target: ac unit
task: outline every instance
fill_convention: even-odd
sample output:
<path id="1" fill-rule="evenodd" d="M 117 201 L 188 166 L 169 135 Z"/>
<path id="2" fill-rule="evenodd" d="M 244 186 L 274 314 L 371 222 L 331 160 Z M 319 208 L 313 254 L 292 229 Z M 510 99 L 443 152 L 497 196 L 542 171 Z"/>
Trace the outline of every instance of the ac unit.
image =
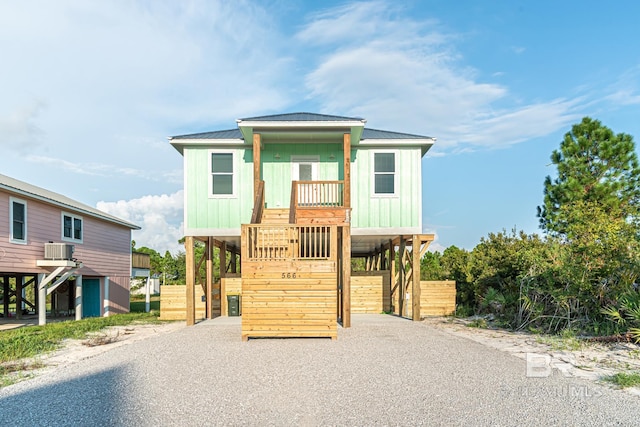
<path id="1" fill-rule="evenodd" d="M 44 260 L 72 260 L 74 251 L 74 245 L 70 244 L 60 243 L 45 243 L 44 248 Z"/>

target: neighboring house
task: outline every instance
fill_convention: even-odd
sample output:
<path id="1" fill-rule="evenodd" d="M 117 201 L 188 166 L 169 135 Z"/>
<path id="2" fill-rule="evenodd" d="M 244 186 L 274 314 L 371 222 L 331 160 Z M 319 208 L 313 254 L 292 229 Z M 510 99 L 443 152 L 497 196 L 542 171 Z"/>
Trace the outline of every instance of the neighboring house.
<path id="1" fill-rule="evenodd" d="M 0 309 L 6 318 L 10 315 L 10 301 L 15 302 L 15 315 L 19 317 L 24 313 L 38 313 L 40 325 L 46 323 L 46 297 L 50 294 L 51 314 L 74 314 L 76 319 L 129 312 L 129 286 L 131 269 L 131 231 L 140 227 L 61 195 L 0 174 L 0 287 L 3 296 Z"/>
<path id="2" fill-rule="evenodd" d="M 436 140 L 430 137 L 366 128 L 364 119 L 307 113 L 291 113 L 236 120 L 238 128 L 170 137 L 170 143 L 184 156 L 185 223 L 187 264 L 187 323 L 194 323 L 193 284 L 198 280 L 206 290 L 209 318 L 218 307 L 216 297 L 221 298 L 220 313 L 225 314 L 225 278 L 236 279 L 234 286 L 242 294 L 242 337 L 267 336 L 335 336 L 337 320 L 349 327 L 351 311 L 359 311 L 351 303 L 351 257 L 365 257 L 371 270 L 387 270 L 387 300 L 393 292 L 401 306 L 404 302 L 404 291 L 412 277 L 404 276 L 397 287 L 392 285 L 389 273 L 397 246 L 402 251 L 414 241 L 422 254 L 433 235 L 422 235 L 422 158 Z M 212 272 L 203 279 L 195 278 L 193 239 L 203 242 L 209 248 L 220 247 L 221 283 L 212 285 Z M 420 317 L 420 310 L 414 306 L 413 314 Z M 238 276 L 238 255 L 241 259 Z"/>

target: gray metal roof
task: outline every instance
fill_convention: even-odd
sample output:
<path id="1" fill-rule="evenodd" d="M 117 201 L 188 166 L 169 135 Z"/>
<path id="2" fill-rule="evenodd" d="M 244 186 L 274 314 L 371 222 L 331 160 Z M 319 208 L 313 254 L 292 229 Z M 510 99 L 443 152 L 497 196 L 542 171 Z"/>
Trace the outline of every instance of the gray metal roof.
<path id="1" fill-rule="evenodd" d="M 263 116 L 241 119 L 237 120 L 240 122 L 265 121 L 278 122 L 292 122 L 299 121 L 303 122 L 342 121 L 364 121 L 364 119 L 330 115 L 301 112 L 296 113 L 291 113 Z M 243 140 L 243 135 L 239 128 L 233 129 L 205 132 L 192 134 L 173 136 L 168 139 L 172 140 L 189 139 L 215 140 L 234 139 Z M 364 127 L 361 138 L 362 140 L 371 139 L 386 139 L 390 140 L 401 139 L 433 139 L 432 137 L 412 134 L 374 129 Z"/>
<path id="2" fill-rule="evenodd" d="M 171 140 L 178 139 L 243 139 L 242 134 L 239 129 L 235 128 L 236 129 L 223 130 L 206 132 L 191 134 L 174 136 L 170 137 Z"/>
<path id="3" fill-rule="evenodd" d="M 87 205 L 81 203 L 62 195 L 10 177 L 0 174 L 0 189 L 4 189 L 15 194 L 33 198 L 41 201 L 59 206 L 72 211 L 82 213 L 100 219 L 130 228 L 139 231 L 140 227 Z"/>
<path id="4" fill-rule="evenodd" d="M 304 112 L 298 112 L 296 113 L 290 113 L 255 117 L 239 119 L 239 121 L 245 122 L 256 121 L 362 121 L 362 118 L 357 118 L 340 116 L 320 114 Z"/>
<path id="5" fill-rule="evenodd" d="M 433 139 L 432 137 L 403 133 L 374 129 L 368 128 L 364 128 L 361 139 L 425 139 Z"/>

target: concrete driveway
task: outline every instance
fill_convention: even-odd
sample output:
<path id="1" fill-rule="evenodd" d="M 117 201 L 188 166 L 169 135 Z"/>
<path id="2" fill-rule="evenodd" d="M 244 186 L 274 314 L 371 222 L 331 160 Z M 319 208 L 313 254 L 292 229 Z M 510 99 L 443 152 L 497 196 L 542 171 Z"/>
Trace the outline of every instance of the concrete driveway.
<path id="1" fill-rule="evenodd" d="M 559 372 L 546 372 L 543 365 L 529 366 L 529 377 L 525 361 L 476 342 L 435 329 L 426 324 L 383 315 L 355 315 L 350 329 L 340 329 L 337 342 L 326 339 L 270 339 L 241 341 L 239 318 L 220 318 L 123 346 L 0 390 L 0 418 L 8 425 L 21 426 L 46 425 L 172 426 L 245 425 L 508 425 L 636 425 L 640 417 L 640 398 L 581 379 L 563 377 Z"/>

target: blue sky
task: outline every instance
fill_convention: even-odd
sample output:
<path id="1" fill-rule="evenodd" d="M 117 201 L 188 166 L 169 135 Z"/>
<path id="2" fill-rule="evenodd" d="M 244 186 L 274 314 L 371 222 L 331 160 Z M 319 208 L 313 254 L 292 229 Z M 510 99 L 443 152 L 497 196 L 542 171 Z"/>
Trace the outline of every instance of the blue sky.
<path id="1" fill-rule="evenodd" d="M 182 231 L 182 158 L 167 142 L 166 136 L 234 127 L 236 118 L 299 111 L 365 117 L 369 127 L 434 136 L 439 141 L 423 161 L 423 230 L 438 235 L 432 248 L 441 250 L 451 245 L 471 249 L 488 233 L 515 228 L 538 233 L 536 206 L 542 203 L 544 177 L 555 173 L 548 158 L 572 125 L 588 114 L 614 130 L 640 138 L 640 12 L 640 2 L 628 0 L 606 4 L 594 1 L 383 1 L 361 2 L 329 1 L 104 1 L 19 1 L 0 1 L 0 172 L 63 194 L 141 225 L 144 229 L 133 233 L 138 245 L 177 252 Z"/>

